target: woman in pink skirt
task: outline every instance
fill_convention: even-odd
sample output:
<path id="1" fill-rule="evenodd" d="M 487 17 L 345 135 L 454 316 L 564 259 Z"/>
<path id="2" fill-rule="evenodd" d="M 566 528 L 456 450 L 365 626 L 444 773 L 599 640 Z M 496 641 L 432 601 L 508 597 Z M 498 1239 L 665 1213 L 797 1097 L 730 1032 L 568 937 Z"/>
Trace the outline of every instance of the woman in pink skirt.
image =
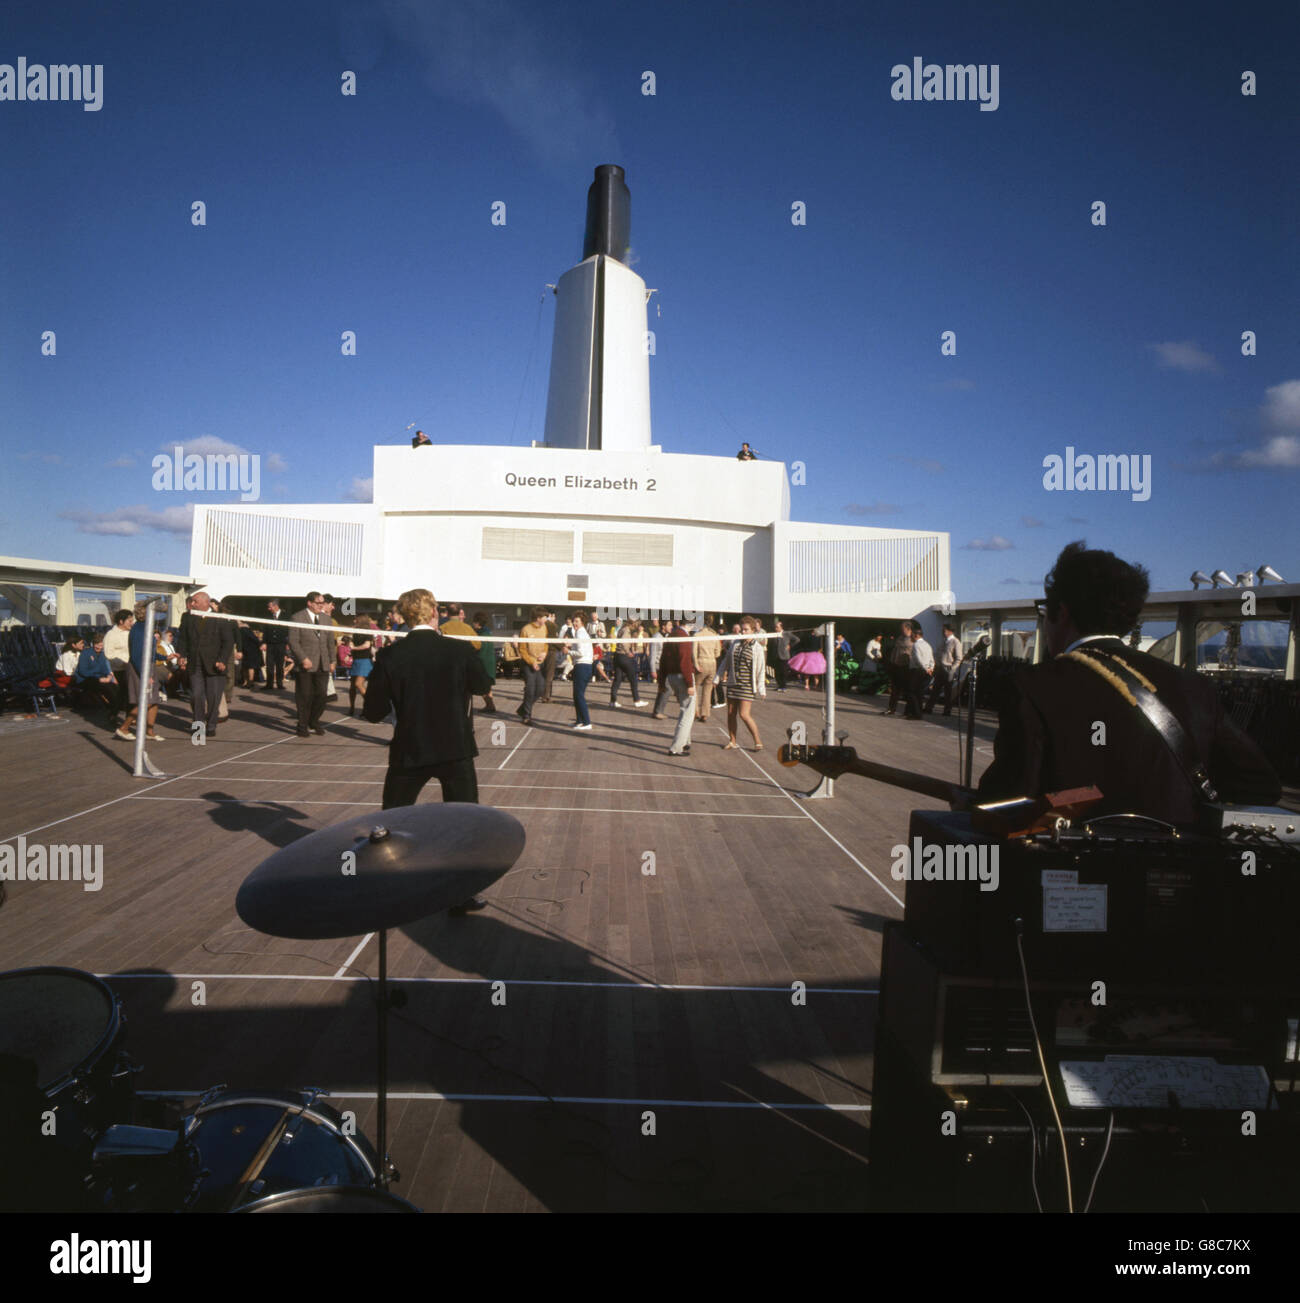
<path id="1" fill-rule="evenodd" d="M 811 686 L 820 686 L 821 676 L 825 674 L 827 666 L 825 657 L 820 650 L 805 650 L 797 653 L 788 660 L 789 668 L 799 674 L 803 680 L 804 690 L 810 689 L 810 679 L 816 680 Z"/>

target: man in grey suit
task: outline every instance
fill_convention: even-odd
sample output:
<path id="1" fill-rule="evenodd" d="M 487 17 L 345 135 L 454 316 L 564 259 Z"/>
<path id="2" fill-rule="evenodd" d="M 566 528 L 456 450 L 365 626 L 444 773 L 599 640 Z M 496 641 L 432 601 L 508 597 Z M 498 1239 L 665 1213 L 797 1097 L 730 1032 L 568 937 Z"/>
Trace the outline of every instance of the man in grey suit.
<path id="1" fill-rule="evenodd" d="M 295 694 L 298 717 L 297 734 L 302 737 L 325 734 L 319 723 L 325 708 L 329 682 L 337 652 L 337 642 L 327 612 L 327 604 L 320 591 L 308 594 L 306 608 L 292 616 L 289 637 L 289 646 L 296 660 Z"/>

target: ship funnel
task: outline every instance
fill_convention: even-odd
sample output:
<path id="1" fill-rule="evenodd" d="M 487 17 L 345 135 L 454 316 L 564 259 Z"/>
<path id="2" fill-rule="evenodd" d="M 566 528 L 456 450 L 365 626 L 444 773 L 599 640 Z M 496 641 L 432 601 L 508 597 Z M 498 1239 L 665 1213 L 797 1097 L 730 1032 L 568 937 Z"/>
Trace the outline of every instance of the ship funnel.
<path id="1" fill-rule="evenodd" d="M 593 451 L 642 452 L 651 448 L 649 361 L 655 339 L 647 327 L 647 286 L 626 263 L 630 230 L 630 196 L 622 166 L 600 165 L 588 193 L 583 259 L 560 278 L 556 288 L 556 308 L 544 440 L 547 447 Z"/>
<path id="2" fill-rule="evenodd" d="M 607 255 L 625 264 L 630 244 L 630 193 L 624 179 L 624 170 L 619 165 L 599 165 L 595 170 L 595 178 L 588 191 L 586 224 L 582 258 L 586 259 L 595 254 Z"/>

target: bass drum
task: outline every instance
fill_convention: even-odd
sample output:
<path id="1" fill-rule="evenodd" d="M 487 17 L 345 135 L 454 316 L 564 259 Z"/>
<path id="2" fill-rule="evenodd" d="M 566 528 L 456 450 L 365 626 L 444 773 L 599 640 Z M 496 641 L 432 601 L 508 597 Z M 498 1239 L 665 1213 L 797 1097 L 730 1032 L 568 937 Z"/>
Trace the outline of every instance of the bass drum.
<path id="1" fill-rule="evenodd" d="M 94 1138 L 112 1124 L 131 1122 L 134 1106 L 133 1067 L 120 1048 L 125 1031 L 120 1001 L 106 984 L 92 974 L 71 968 L 37 967 L 0 973 L 0 1110 L 5 1121 L 0 1131 L 0 1209 L 73 1211 L 86 1205 L 85 1178 L 89 1175 Z"/>
<path id="2" fill-rule="evenodd" d="M 186 1140 L 197 1150 L 201 1172 L 197 1187 L 185 1205 L 195 1212 L 230 1212 L 254 1208 L 258 1202 L 290 1192 L 311 1194 L 340 1187 L 370 1187 L 378 1172 L 378 1158 L 363 1136 L 346 1134 L 344 1117 L 319 1100 L 319 1091 L 264 1092 L 223 1090 L 205 1095 L 185 1126 Z"/>
<path id="3" fill-rule="evenodd" d="M 369 1214 L 419 1213 L 420 1209 L 405 1200 L 378 1189 L 357 1187 L 335 1187 L 329 1188 L 296 1190 L 270 1196 L 235 1210 L 242 1214 L 283 1213 Z"/>

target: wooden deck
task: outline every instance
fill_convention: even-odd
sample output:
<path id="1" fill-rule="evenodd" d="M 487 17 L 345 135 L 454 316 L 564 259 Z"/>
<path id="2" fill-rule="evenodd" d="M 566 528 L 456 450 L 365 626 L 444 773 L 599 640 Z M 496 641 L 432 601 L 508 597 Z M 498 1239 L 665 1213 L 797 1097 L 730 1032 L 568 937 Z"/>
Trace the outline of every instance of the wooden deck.
<path id="1" fill-rule="evenodd" d="M 390 1151 L 402 1175 L 394 1190 L 428 1211 L 858 1210 L 868 1207 L 872 1040 L 882 920 L 901 916 L 901 885 L 890 878 L 891 847 L 905 838 L 908 810 L 926 800 L 857 779 L 840 779 L 834 800 L 803 802 L 791 794 L 816 785 L 812 770 L 782 768 L 774 756 L 789 724 L 802 719 L 810 741 L 821 735 L 821 695 L 792 689 L 757 706 L 765 751 L 722 752 L 723 728 L 697 725 L 689 758 L 666 754 L 672 726 L 592 693 L 594 732 L 571 733 L 572 707 L 558 696 L 526 731 L 513 715 L 520 688 L 504 682 L 497 697 L 506 714 L 478 720 L 480 796 L 523 821 L 529 841 L 516 867 L 488 892 L 491 908 L 459 920 L 440 915 L 390 934 L 389 965 L 409 1000 L 391 1022 Z M 390 730 L 327 712 L 327 736 L 303 741 L 293 733 L 292 693 L 240 693 L 217 738 L 201 749 L 188 743 L 188 705 L 165 703 L 151 756 L 168 781 L 133 780 L 129 747 L 80 717 L 8 727 L 0 738 L 0 776 L 6 795 L 0 838 L 104 846 L 103 889 L 87 893 L 79 883 L 12 883 L 0 921 L 0 969 L 63 964 L 102 975 L 123 999 L 140 1091 L 196 1094 L 209 1087 L 323 1087 L 374 1138 L 374 937 L 322 942 L 283 941 L 248 930 L 233 909 L 243 877 L 268 854 L 321 826 L 378 807 Z M 880 716 L 876 699 L 849 698 L 838 709 L 851 744 L 884 762 L 957 779 L 956 720 L 918 724 Z M 991 721 L 982 722 L 977 770 L 987 761 Z"/>

